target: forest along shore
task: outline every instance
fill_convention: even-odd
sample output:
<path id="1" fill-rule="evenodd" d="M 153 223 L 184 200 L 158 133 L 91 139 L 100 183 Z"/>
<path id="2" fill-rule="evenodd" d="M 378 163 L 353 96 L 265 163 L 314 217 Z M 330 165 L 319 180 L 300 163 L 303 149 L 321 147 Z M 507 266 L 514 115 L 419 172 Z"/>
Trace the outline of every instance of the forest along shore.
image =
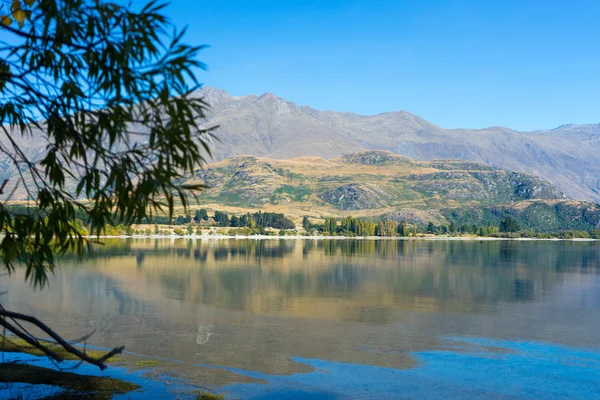
<path id="1" fill-rule="evenodd" d="M 548 241 L 600 241 L 600 239 L 590 238 L 525 238 L 482 237 L 478 236 L 441 236 L 437 235 L 410 237 L 386 236 L 309 236 L 293 235 L 282 236 L 260 235 L 226 235 L 218 234 L 212 235 L 201 235 L 129 235 L 109 236 L 105 235 L 97 236 L 92 236 L 88 235 L 83 237 L 94 239 L 116 239 L 170 239 L 174 240 L 183 239 L 212 239 L 216 240 L 225 239 L 239 239 L 272 240 L 281 239 L 288 240 L 451 240 L 480 241 Z"/>

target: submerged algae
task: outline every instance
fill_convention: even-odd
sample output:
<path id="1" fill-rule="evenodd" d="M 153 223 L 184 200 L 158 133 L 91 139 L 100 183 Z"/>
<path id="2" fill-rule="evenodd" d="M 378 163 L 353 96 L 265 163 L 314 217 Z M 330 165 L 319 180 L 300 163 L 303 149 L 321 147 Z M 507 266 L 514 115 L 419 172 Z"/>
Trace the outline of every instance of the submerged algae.
<path id="1" fill-rule="evenodd" d="M 45 354 L 40 350 L 26 342 L 25 340 L 12 336 L 8 338 L 0 335 L 0 352 L 20 353 L 24 353 L 39 356 L 45 356 Z M 42 341 L 48 348 L 66 360 L 79 360 L 76 356 L 70 353 L 60 346 L 51 342 Z M 105 355 L 108 351 L 97 350 L 88 348 L 85 351 L 88 356 L 95 358 L 99 358 Z M 120 356 L 115 356 L 108 359 L 113 362 L 122 360 Z"/>
<path id="2" fill-rule="evenodd" d="M 58 386 L 65 391 L 51 397 L 57 399 L 83 397 L 97 399 L 111 399 L 113 394 L 124 394 L 139 389 L 139 385 L 113 378 L 77 374 L 72 372 L 59 371 L 48 368 L 15 362 L 8 362 L 4 363 L 0 363 L 0 382 L 5 383 L 25 383 L 35 385 L 45 385 Z"/>

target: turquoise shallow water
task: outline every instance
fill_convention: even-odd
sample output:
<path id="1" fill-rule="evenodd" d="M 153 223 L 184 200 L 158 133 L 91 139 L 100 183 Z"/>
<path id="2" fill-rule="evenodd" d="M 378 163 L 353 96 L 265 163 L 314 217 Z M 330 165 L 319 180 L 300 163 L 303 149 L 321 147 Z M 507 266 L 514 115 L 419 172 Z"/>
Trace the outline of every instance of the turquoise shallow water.
<path id="1" fill-rule="evenodd" d="M 230 398 L 261 400 L 276 399 L 290 400 L 303 399 L 327 400 L 334 399 L 437 399 L 450 397 L 464 399 L 587 399 L 600 398 L 600 351 L 562 347 L 545 343 L 500 341 L 481 338 L 455 338 L 445 338 L 454 350 L 421 352 L 412 355 L 420 362 L 416 367 L 406 370 L 292 357 L 293 361 L 310 366 L 314 371 L 283 376 L 224 367 L 221 368 L 265 382 L 261 383 L 227 385 L 217 390 Z M 102 373 L 96 367 L 83 366 L 78 368 L 79 373 L 97 376 L 109 376 L 133 382 L 143 387 L 139 391 L 115 396 L 115 399 L 179 398 L 183 399 L 196 397 L 190 392 L 199 389 L 188 381 L 168 378 L 168 385 L 161 379 L 149 379 L 143 376 L 146 370 L 132 372 L 123 367 L 113 367 Z M 44 359 L 32 356 L 11 354 L 5 361 L 19 361 L 49 367 L 53 367 Z M 29 398 L 42 398 L 59 392 L 57 388 L 44 386 L 29 392 Z M 0 398 L 9 398 L 11 393 L 28 390 L 26 386 L 14 385 L 9 389 L 0 389 Z M 67 362 L 63 367 L 68 370 L 74 363 Z"/>
<path id="2" fill-rule="evenodd" d="M 315 369 L 312 373 L 287 376 L 269 376 L 246 371 L 237 372 L 268 381 L 267 385 L 248 384 L 231 386 L 222 389 L 235 397 L 254 399 L 418 399 L 460 398 L 465 399 L 583 399 L 600 398 L 600 351 L 567 348 L 543 343 L 501 341 L 478 338 L 449 338 L 449 342 L 456 342 L 455 351 L 439 351 L 421 352 L 413 354 L 420 362 L 414 369 L 404 370 L 331 362 L 315 359 L 293 358 L 298 362 L 306 363 Z"/>
<path id="3" fill-rule="evenodd" d="M 164 365 L 146 372 L 111 367 L 109 375 L 141 383 L 145 391 L 122 396 L 126 398 L 186 398 L 192 390 L 206 388 L 239 399 L 432 399 L 443 398 L 486 399 L 521 398 L 544 399 L 562 398 L 579 399 L 600 398 L 600 244 L 594 242 L 422 241 L 166 240 L 111 240 L 83 265 L 66 257 L 45 291 L 34 291 L 17 276 L 3 279 L 0 283 L 8 292 L 2 299 L 6 308 L 38 316 L 69 339 L 96 330 L 89 344 L 105 348 L 123 344 L 132 353 L 165 361 Z M 99 374 L 95 368 L 85 367 L 78 372 Z"/>

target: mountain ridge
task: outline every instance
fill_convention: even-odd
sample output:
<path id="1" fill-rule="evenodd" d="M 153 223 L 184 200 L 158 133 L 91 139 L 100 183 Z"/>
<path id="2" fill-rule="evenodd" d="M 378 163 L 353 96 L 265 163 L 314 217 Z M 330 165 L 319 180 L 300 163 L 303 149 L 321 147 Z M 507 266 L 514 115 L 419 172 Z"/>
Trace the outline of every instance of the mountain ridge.
<path id="1" fill-rule="evenodd" d="M 233 96 L 223 90 L 205 86 L 197 95 L 205 97 L 211 108 L 204 123 L 208 126 L 220 125 L 215 132 L 219 142 L 215 143 L 213 160 L 218 161 L 233 156 L 245 154 L 281 159 L 303 156 L 315 156 L 327 159 L 367 150 L 387 150 L 420 160 L 447 159 L 459 159 L 481 162 L 504 169 L 532 174 L 550 181 L 572 198 L 600 202 L 600 124 L 575 125 L 570 123 L 550 130 L 540 130 L 523 132 L 504 127 L 445 129 L 407 111 L 393 111 L 372 115 L 316 109 L 306 105 L 299 105 L 270 93 L 259 95 Z"/>
<path id="2" fill-rule="evenodd" d="M 318 157 L 327 160 L 365 151 L 384 150 L 422 161 L 443 160 L 462 160 L 482 163 L 501 169 L 529 174 L 550 182 L 569 197 L 578 200 L 600 202 L 600 124 L 575 125 L 570 123 L 550 130 L 522 132 L 503 127 L 492 127 L 481 129 L 445 129 L 406 111 L 392 111 L 369 116 L 346 112 L 322 111 L 306 105 L 299 105 L 270 93 L 259 95 L 233 96 L 221 89 L 206 86 L 197 92 L 196 96 L 205 98 L 210 108 L 200 123 L 207 127 L 219 126 L 214 132 L 215 139 L 207 137 L 213 148 L 211 163 L 241 155 L 250 155 L 283 160 L 305 156 Z M 13 135 L 22 150 L 34 162 L 40 161 L 48 144 L 42 132 L 35 131 L 32 135 Z M 0 179 L 5 180 L 17 176 L 18 172 L 7 157 L 0 158 Z M 16 198 L 24 198 L 28 195 L 21 190 L 15 194 Z"/>
<path id="3" fill-rule="evenodd" d="M 258 99 L 262 97 L 273 97 L 279 100 L 294 104 L 297 108 L 308 108 L 323 113 L 329 113 L 353 115 L 359 117 L 372 117 L 381 116 L 389 114 L 408 114 L 426 121 L 425 119 L 407 110 L 397 110 L 385 111 L 373 114 L 363 114 L 355 112 L 329 109 L 325 109 L 321 110 L 313 107 L 307 104 L 300 104 L 276 95 L 272 92 L 265 92 L 261 94 L 233 95 L 223 89 L 208 85 L 204 85 L 198 92 L 200 95 L 205 96 L 209 93 L 222 93 L 230 98 L 238 100 L 245 98 L 251 98 Z M 600 123 L 576 124 L 578 123 L 566 123 L 552 128 L 528 130 L 519 130 L 500 125 L 491 125 L 486 127 L 476 128 L 457 127 L 457 128 L 439 128 L 452 131 L 478 131 L 496 129 L 509 130 L 513 132 L 529 133 L 546 132 L 567 128 L 599 127 Z"/>

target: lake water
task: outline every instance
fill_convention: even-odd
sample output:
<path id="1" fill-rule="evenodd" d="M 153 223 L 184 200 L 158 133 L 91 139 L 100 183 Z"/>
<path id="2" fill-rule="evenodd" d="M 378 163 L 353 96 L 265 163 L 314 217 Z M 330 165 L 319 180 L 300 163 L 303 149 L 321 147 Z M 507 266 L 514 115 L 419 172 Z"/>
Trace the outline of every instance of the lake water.
<path id="1" fill-rule="evenodd" d="M 82 263 L 64 258 L 46 290 L 33 291 L 20 276 L 4 277 L 0 283 L 9 292 L 1 297 L 5 307 L 41 317 L 65 336 L 75 338 L 95 329 L 90 343 L 103 348 L 124 344 L 129 352 L 170 361 L 153 375 L 153 380 L 177 380 L 216 389 L 235 399 L 397 399 L 462 398 L 468 399 L 551 398 L 600 398 L 600 242 L 532 241 L 382 240 L 116 239 L 97 249 L 94 257 Z"/>

